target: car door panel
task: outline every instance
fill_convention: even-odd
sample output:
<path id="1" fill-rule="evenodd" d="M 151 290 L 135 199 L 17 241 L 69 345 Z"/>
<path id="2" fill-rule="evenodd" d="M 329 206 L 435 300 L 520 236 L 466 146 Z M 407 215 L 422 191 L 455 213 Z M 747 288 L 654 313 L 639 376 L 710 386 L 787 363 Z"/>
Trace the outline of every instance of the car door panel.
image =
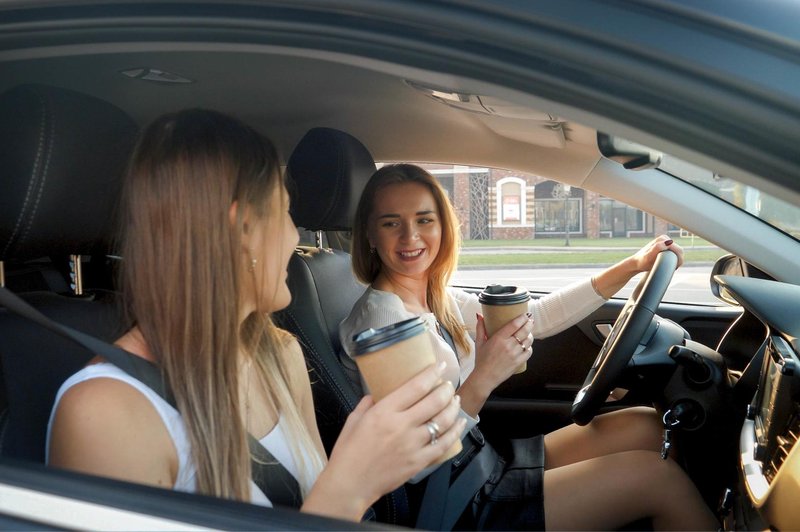
<path id="1" fill-rule="evenodd" d="M 519 437 L 551 431 L 570 422 L 570 412 L 573 399 L 598 353 L 603 341 L 602 329 L 613 324 L 625 302 L 621 299 L 612 299 L 577 324 L 558 334 L 548 338 L 538 339 L 534 342 L 534 351 L 526 372 L 511 377 L 494 391 L 481 413 L 481 423 L 487 433 L 494 434 L 500 432 L 507 437 Z M 659 309 L 659 316 L 676 322 L 686 329 L 693 339 L 714 347 L 727 329 L 740 313 L 740 309 L 732 307 L 718 307 L 662 303 Z"/>

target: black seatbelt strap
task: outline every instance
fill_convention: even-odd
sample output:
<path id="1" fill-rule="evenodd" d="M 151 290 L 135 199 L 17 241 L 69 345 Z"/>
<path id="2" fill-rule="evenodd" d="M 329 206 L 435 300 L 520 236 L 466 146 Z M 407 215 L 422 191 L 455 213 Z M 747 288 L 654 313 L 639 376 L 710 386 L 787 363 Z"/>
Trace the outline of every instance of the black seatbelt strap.
<path id="1" fill-rule="evenodd" d="M 45 316 L 6 288 L 0 286 L 0 303 L 9 310 L 51 331 L 75 342 L 91 352 L 104 358 L 150 388 L 172 406 L 176 407 L 174 399 L 158 367 L 153 363 L 97 338 L 56 322 Z M 302 497 L 299 485 L 294 476 L 254 437 L 248 433 L 248 442 L 251 458 L 252 479 L 273 504 L 298 508 L 302 505 Z"/>
<path id="2" fill-rule="evenodd" d="M 492 446 L 486 443 L 476 426 L 470 432 L 468 438 L 465 438 L 465 449 L 462 453 L 475 452 L 466 445 L 481 446 L 478 451 L 460 473 L 454 482 L 450 484 L 453 462 L 459 459 L 463 454 L 445 463 L 429 475 L 415 528 L 431 530 L 451 530 L 475 496 L 489 478 L 500 458 Z"/>

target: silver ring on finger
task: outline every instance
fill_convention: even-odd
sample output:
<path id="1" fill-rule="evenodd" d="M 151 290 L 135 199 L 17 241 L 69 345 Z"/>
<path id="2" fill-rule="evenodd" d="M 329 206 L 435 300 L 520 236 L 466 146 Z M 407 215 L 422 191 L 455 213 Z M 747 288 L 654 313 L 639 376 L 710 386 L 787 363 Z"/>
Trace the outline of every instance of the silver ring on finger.
<path id="1" fill-rule="evenodd" d="M 436 445 L 440 433 L 440 429 L 437 423 L 431 420 L 425 424 L 430 436 L 430 445 Z"/>

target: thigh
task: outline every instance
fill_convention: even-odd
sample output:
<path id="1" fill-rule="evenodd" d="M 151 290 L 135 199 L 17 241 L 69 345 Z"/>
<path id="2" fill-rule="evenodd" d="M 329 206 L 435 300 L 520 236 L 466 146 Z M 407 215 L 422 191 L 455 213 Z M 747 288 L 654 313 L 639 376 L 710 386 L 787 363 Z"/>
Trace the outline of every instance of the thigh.
<path id="1" fill-rule="evenodd" d="M 652 518 L 655 529 L 694 530 L 716 528 L 714 519 L 689 479 L 672 460 L 661 460 L 659 453 L 648 451 L 627 451 L 548 470 L 544 472 L 544 499 L 545 523 L 548 530 L 605 530 L 617 528 L 641 519 Z"/>
<path id="2" fill-rule="evenodd" d="M 593 458 L 620 452 L 636 450 L 643 450 L 659 452 L 663 436 L 663 426 L 655 410 L 647 407 L 631 407 L 595 417 L 593 421 L 585 426 L 571 425 L 545 435 L 545 464 L 547 469 L 555 468 Z"/>

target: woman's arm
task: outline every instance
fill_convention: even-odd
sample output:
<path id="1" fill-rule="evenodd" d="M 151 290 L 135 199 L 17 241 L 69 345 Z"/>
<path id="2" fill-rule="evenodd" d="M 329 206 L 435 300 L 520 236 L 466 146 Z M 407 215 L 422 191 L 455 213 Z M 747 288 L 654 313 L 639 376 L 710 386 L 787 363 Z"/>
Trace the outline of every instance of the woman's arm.
<path id="1" fill-rule="evenodd" d="M 177 474 L 178 462 L 177 454 L 168 431 L 159 415 L 148 400 L 136 389 L 118 380 L 107 378 L 94 378 L 75 385 L 65 392 L 57 406 L 50 434 L 48 464 L 85 473 L 172 489 Z"/>
<path id="2" fill-rule="evenodd" d="M 425 467 L 440 459 L 460 436 L 464 426 L 464 419 L 456 421 L 459 405 L 451 383 L 441 379 L 442 367 L 430 366 L 375 405 L 370 396 L 365 397 L 348 417 L 331 455 L 330 460 L 304 501 L 303 511 L 358 521 L 370 505 L 382 495 L 395 489 Z M 426 424 L 434 420 L 441 430 L 436 445 L 431 445 L 431 438 Z"/>
<path id="3" fill-rule="evenodd" d="M 660 235 L 647 244 L 634 254 L 608 268 L 593 278 L 593 285 L 598 294 L 606 299 L 610 298 L 620 290 L 634 275 L 651 269 L 659 253 L 667 249 L 675 252 L 678 257 L 678 267 L 683 263 L 683 249 L 666 235 Z"/>

